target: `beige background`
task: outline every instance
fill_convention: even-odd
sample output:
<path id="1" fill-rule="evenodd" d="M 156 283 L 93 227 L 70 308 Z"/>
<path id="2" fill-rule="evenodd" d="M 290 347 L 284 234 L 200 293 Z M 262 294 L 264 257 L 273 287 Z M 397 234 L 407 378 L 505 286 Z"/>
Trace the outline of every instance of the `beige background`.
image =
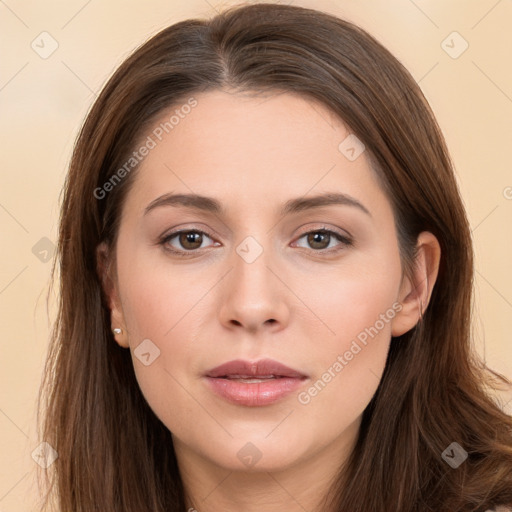
<path id="1" fill-rule="evenodd" d="M 41 443 L 35 432 L 35 405 L 54 307 L 47 313 L 45 301 L 51 262 L 40 261 L 56 239 L 59 196 L 76 133 L 89 107 L 113 69 L 140 43 L 165 26 L 187 18 L 211 16 L 218 8 L 235 3 L 200 0 L 101 1 L 96 0 L 36 1 L 0 0 L 0 36 L 1 40 L 0 87 L 2 157 L 0 199 L 0 229 L 2 240 L 0 259 L 1 364 L 0 379 L 0 512 L 31 511 L 37 500 L 35 463 L 30 454 Z M 512 316 L 512 175 L 509 155 L 512 139 L 512 2 L 508 0 L 339 0 L 307 1 L 295 0 L 294 4 L 319 8 L 354 21 L 371 32 L 403 62 L 421 86 L 439 120 L 455 162 L 458 178 L 473 230 L 476 254 L 475 335 L 477 346 L 490 366 L 512 378 L 511 320 Z M 504 396 L 505 408 L 512 413 L 512 393 Z M 452 58 L 466 43 L 470 46 L 457 58 Z M 48 56 L 53 44 L 59 47 Z"/>

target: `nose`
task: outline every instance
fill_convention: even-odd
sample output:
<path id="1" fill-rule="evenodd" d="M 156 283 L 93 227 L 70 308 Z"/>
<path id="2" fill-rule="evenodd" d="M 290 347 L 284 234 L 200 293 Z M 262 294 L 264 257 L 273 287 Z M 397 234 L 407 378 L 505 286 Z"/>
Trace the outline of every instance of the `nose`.
<path id="1" fill-rule="evenodd" d="M 285 328 L 289 321 L 290 311 L 288 302 L 290 294 L 277 269 L 271 259 L 270 251 L 265 250 L 253 261 L 246 259 L 235 251 L 232 259 L 233 267 L 223 280 L 222 301 L 219 313 L 221 323 L 229 329 L 237 328 L 246 330 L 254 333 L 260 330 L 268 330 L 274 332 Z"/>

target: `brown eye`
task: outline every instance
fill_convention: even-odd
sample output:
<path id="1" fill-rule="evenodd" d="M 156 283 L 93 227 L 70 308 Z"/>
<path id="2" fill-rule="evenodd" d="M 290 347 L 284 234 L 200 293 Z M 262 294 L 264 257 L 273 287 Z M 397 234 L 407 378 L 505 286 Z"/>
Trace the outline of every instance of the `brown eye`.
<path id="1" fill-rule="evenodd" d="M 307 240 L 311 247 L 315 249 L 324 249 L 328 247 L 330 242 L 330 234 L 327 232 L 317 231 L 315 232 L 311 232 L 307 234 Z"/>
<path id="2" fill-rule="evenodd" d="M 343 249 L 343 246 L 348 246 L 352 245 L 351 239 L 336 232 L 329 230 L 322 229 L 308 232 L 304 234 L 297 240 L 306 239 L 307 248 L 311 249 L 317 252 L 328 252 Z M 337 240 L 338 244 L 331 244 Z M 300 246 L 304 248 L 304 245 Z"/>
<path id="3" fill-rule="evenodd" d="M 183 232 L 179 233 L 178 238 L 179 242 L 183 248 L 191 250 L 196 249 L 200 247 L 202 243 L 202 233 L 194 231 L 190 231 L 188 232 Z"/>
<path id="4" fill-rule="evenodd" d="M 196 250 L 201 248 L 205 239 L 209 239 L 213 241 L 207 233 L 199 230 L 184 230 L 182 231 L 174 232 L 166 236 L 161 240 L 161 244 L 168 250 L 174 253 L 183 254 L 187 252 L 193 252 Z"/>

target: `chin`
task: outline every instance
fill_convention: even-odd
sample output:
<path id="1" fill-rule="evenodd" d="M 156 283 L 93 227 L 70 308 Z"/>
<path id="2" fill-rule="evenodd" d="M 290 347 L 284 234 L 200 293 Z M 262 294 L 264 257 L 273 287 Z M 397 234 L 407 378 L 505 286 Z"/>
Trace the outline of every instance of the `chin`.
<path id="1" fill-rule="evenodd" d="M 217 450 L 213 453 L 205 453 L 215 464 L 224 468 L 229 471 L 258 473 L 259 472 L 273 472 L 286 470 L 298 464 L 302 458 L 306 456 L 304 443 L 290 443 L 288 439 L 278 436 L 271 439 L 273 434 L 266 438 L 262 435 L 246 436 L 242 438 L 233 438 L 219 450 L 220 443 L 215 443 Z"/>

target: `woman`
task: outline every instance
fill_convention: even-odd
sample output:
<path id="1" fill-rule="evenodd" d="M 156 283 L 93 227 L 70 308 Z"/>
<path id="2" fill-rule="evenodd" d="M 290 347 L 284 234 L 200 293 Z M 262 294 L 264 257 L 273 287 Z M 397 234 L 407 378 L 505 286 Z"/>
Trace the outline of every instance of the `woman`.
<path id="1" fill-rule="evenodd" d="M 233 8 L 208 21 L 188 20 L 166 28 L 138 49 L 111 77 L 88 116 L 77 141 L 65 186 L 59 237 L 60 307 L 49 353 L 41 405 L 46 414 L 41 436 L 59 453 L 51 469 L 58 510 L 159 511 L 278 510 L 379 511 L 484 511 L 512 505 L 512 421 L 483 390 L 506 379 L 487 369 L 470 349 L 470 312 L 473 263 L 470 231 L 444 140 L 421 90 L 400 63 L 372 37 L 354 25 L 318 11 L 290 6 L 264 4 Z"/>

